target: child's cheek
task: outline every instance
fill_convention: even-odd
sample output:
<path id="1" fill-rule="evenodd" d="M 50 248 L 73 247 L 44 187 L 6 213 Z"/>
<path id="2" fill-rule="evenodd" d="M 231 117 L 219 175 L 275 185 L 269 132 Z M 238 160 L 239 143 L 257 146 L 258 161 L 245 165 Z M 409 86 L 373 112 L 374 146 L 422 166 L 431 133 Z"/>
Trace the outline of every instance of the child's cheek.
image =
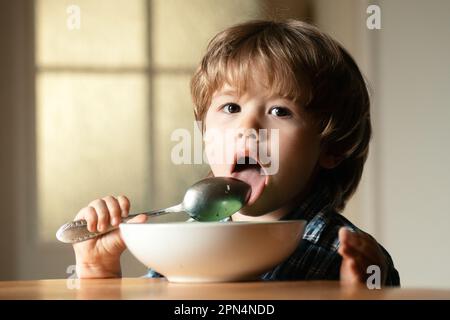
<path id="1" fill-rule="evenodd" d="M 280 172 L 295 172 L 293 176 L 300 179 L 305 178 L 307 179 L 312 171 L 319 157 L 319 141 L 316 137 L 311 135 L 306 132 L 299 131 L 297 132 L 288 132 L 280 133 L 279 157 L 280 165 Z"/>

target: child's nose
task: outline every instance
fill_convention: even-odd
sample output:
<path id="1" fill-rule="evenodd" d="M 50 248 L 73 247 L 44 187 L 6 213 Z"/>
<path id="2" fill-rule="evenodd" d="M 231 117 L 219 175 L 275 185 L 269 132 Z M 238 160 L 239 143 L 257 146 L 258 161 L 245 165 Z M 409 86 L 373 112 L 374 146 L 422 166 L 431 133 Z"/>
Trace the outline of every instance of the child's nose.
<path id="1" fill-rule="evenodd" d="M 255 140 L 256 143 L 259 140 L 258 135 L 256 131 L 257 130 L 252 129 L 248 129 L 246 130 L 240 130 L 237 135 L 239 139 L 247 138 Z"/>
<path id="2" fill-rule="evenodd" d="M 255 119 L 251 117 L 247 117 L 247 118 L 242 120 L 239 127 L 238 128 L 235 136 L 239 140 L 244 140 L 248 139 L 253 141 L 255 143 L 259 141 L 259 134 L 258 129 L 260 129 L 260 127 L 259 122 Z"/>
<path id="3" fill-rule="evenodd" d="M 246 132 L 246 131 L 250 132 L 257 131 L 262 128 L 261 127 L 260 119 L 258 119 L 258 116 L 255 111 L 255 113 L 250 113 L 246 115 L 242 116 L 241 120 L 239 124 L 239 132 L 241 135 L 238 134 L 238 137 L 242 138 L 242 132 Z M 252 138 L 257 139 L 257 135 L 253 135 Z"/>

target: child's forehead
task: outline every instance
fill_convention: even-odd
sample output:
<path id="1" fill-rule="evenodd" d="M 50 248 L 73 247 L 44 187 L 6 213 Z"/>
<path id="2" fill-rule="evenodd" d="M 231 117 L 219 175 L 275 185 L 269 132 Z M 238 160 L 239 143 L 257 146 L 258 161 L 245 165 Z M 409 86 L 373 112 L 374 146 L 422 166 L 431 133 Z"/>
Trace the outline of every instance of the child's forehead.
<path id="1" fill-rule="evenodd" d="M 212 97 L 215 98 L 219 96 L 234 96 L 238 95 L 238 89 L 234 86 L 231 85 L 227 83 L 215 90 Z"/>
<path id="2" fill-rule="evenodd" d="M 267 99 L 276 99 L 293 100 L 277 92 L 270 89 L 266 84 L 262 82 L 253 81 L 247 84 L 244 88 L 233 85 L 229 83 L 225 83 L 216 90 L 214 92 L 212 96 L 212 100 L 224 97 L 240 98 L 243 97 L 253 97 L 257 96 L 259 97 L 263 97 Z"/>
<path id="3" fill-rule="evenodd" d="M 269 53 L 264 54 L 253 51 L 226 57 L 221 56 L 220 59 L 212 61 L 208 66 L 208 72 L 206 72 L 206 85 L 208 89 L 207 99 L 212 100 L 219 95 L 225 95 L 242 97 L 243 93 L 252 95 L 264 93 L 267 97 L 280 97 L 284 99 L 297 102 L 302 103 L 309 94 L 309 86 L 305 86 L 306 82 L 302 80 L 304 75 L 291 63 L 275 57 Z"/>

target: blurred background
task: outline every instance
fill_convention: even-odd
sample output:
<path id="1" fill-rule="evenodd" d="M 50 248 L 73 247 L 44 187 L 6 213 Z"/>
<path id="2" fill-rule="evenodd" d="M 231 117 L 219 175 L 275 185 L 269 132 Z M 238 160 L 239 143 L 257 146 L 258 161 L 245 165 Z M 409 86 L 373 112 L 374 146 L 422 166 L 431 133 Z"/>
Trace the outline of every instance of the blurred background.
<path id="1" fill-rule="evenodd" d="M 192 105 L 189 93 L 189 80 L 206 47 L 208 40 L 217 32 L 233 24 L 256 18 L 297 18 L 316 24 L 343 44 L 355 58 L 371 86 L 374 134 L 370 154 L 360 188 L 343 213 L 361 228 L 371 233 L 390 251 L 405 287 L 450 287 L 450 169 L 450 124 L 450 2 L 443 0 L 421 1 L 415 0 L 379 1 L 351 0 L 227 0 L 0 0 L 0 226 L 0 280 L 56 278 L 68 278 L 67 268 L 74 263 L 72 247 L 56 242 L 55 233 L 60 225 L 72 219 L 80 209 L 94 199 L 108 195 L 126 194 L 131 200 L 133 212 L 168 206 L 179 202 L 187 186 L 206 175 L 207 165 L 174 165 L 169 157 L 172 147 L 171 134 L 176 127 L 194 131 Z M 122 260 L 124 276 L 142 276 L 146 270 L 127 251 Z M 381 29 L 367 29 L 368 7 L 375 4 L 381 9 Z M 73 20 L 79 13 L 80 21 Z"/>

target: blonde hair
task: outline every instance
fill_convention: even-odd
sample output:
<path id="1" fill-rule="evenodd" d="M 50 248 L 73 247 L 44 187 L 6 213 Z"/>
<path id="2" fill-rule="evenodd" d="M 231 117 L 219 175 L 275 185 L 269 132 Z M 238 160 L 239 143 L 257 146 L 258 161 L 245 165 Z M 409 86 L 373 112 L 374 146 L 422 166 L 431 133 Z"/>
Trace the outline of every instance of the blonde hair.
<path id="1" fill-rule="evenodd" d="M 245 92 L 247 86 L 256 71 L 263 71 L 268 89 L 274 94 L 296 101 L 312 118 L 317 125 L 321 136 L 321 146 L 329 154 L 341 160 L 337 166 L 331 169 L 320 168 L 314 183 L 326 192 L 326 200 L 335 210 L 343 210 L 346 202 L 355 191 L 360 181 L 368 151 L 371 134 L 370 109 L 370 101 L 365 81 L 355 61 L 340 44 L 314 26 L 304 22 L 293 20 L 281 22 L 258 20 L 236 25 L 219 33 L 210 41 L 206 52 L 191 81 L 191 93 L 195 107 L 194 111 L 196 119 L 203 123 L 214 92 L 219 89 L 226 83 L 231 84 L 238 92 Z"/>

